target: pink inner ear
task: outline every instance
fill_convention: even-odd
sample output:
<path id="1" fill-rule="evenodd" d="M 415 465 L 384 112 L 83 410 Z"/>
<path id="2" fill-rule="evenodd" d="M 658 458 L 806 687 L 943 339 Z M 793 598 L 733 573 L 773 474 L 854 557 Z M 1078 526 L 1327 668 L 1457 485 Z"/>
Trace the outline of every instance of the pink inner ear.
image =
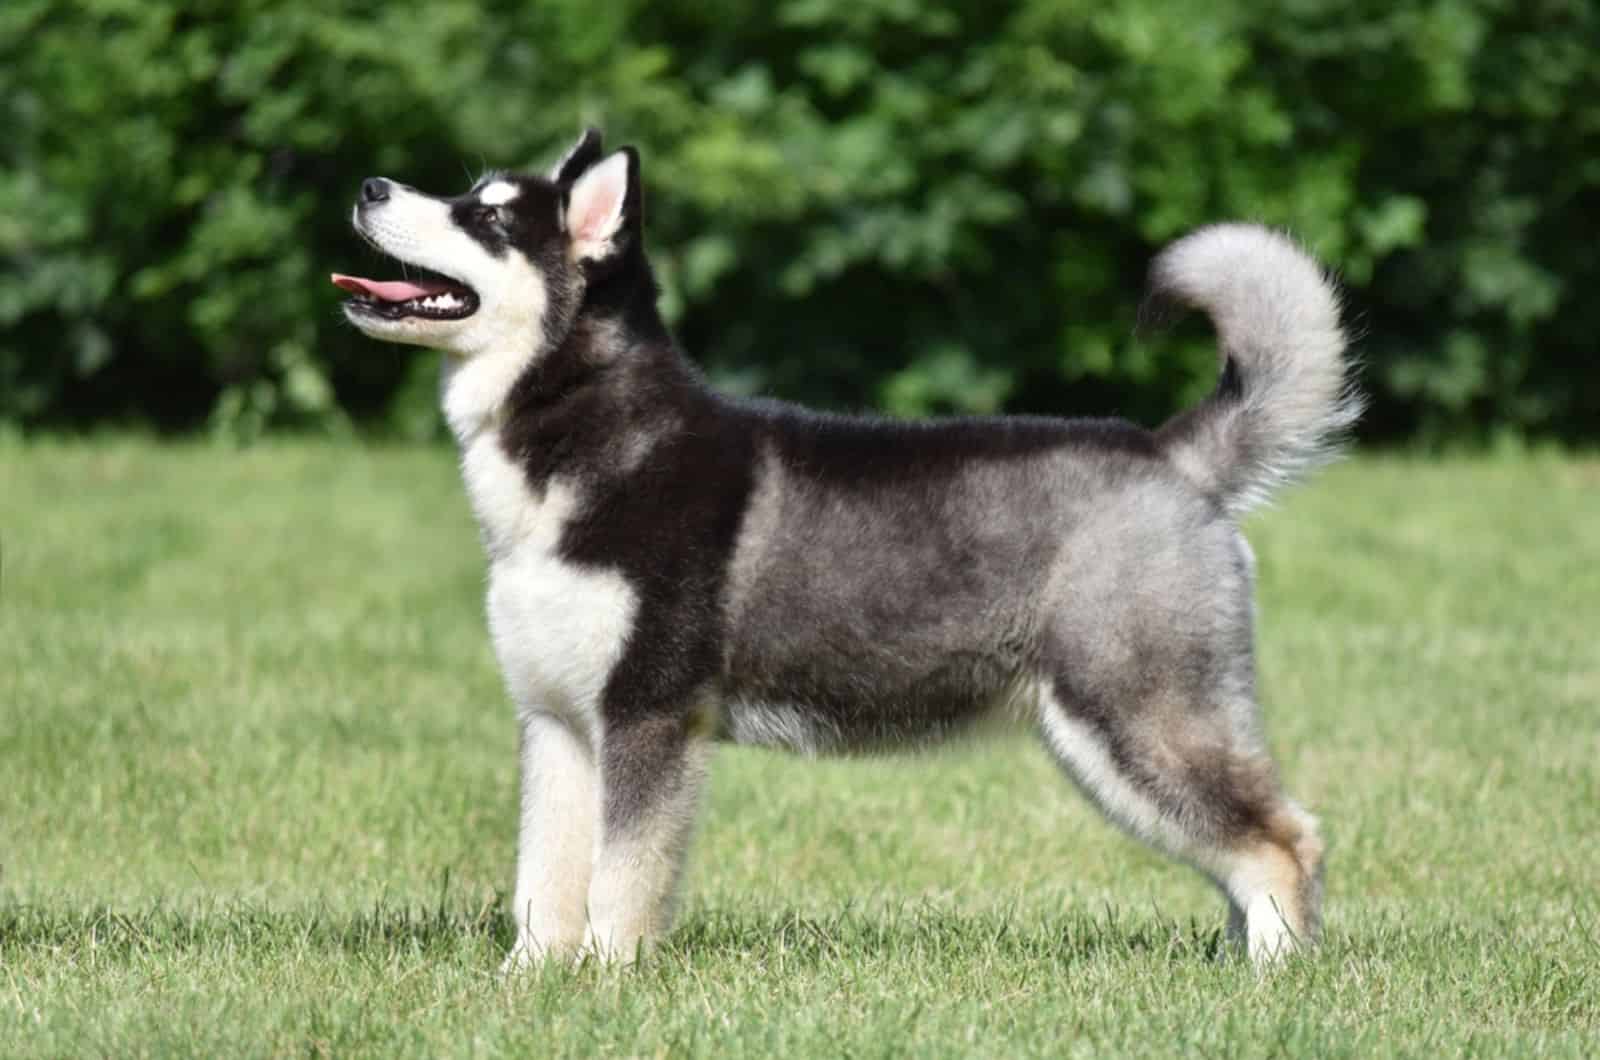
<path id="1" fill-rule="evenodd" d="M 582 179 L 574 190 L 570 209 L 569 228 L 575 238 L 592 240 L 606 238 L 619 210 L 624 191 L 626 170 L 618 167 L 601 165 L 590 171 L 589 179 Z"/>

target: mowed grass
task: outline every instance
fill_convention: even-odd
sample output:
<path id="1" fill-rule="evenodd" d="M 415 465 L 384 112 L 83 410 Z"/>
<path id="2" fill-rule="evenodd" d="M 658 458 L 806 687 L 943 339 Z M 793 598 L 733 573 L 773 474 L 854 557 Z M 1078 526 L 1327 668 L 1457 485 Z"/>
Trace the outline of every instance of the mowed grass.
<path id="1" fill-rule="evenodd" d="M 1107 827 L 1023 736 L 916 758 L 812 762 L 741 749 L 719 750 L 677 931 L 638 969 L 551 968 L 515 981 L 500 978 L 515 839 L 515 735 L 482 620 L 483 563 L 449 452 L 274 443 L 242 452 L 115 441 L 0 447 L 0 1055 L 1080 1055 L 1595 1055 L 1600 1024 L 1600 462 L 1546 459 L 1496 462 L 1359 459 L 1333 469 L 1249 526 L 1261 570 L 1261 672 L 1270 730 L 1291 790 L 1320 814 L 1330 841 L 1326 946 L 1267 977 L 1219 956 L 1223 906 L 1207 885 Z"/>

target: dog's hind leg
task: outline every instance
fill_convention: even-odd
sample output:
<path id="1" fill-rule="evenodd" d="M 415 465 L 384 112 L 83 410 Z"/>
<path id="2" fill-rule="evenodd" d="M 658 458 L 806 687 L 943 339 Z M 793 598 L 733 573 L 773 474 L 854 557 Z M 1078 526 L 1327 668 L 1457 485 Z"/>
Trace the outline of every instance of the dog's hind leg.
<path id="1" fill-rule="evenodd" d="M 589 926 L 584 949 L 602 960 L 632 962 L 642 949 L 669 929 L 704 778 L 708 739 L 694 731 L 694 716 L 657 715 L 609 727 L 603 738 L 602 771 L 604 817 L 594 857 L 594 872 L 589 892 Z"/>
<path id="2" fill-rule="evenodd" d="M 1322 850 L 1314 819 L 1282 795 L 1273 764 L 1254 736 L 1253 704 L 1199 704 L 1160 698 L 1103 708 L 1073 695 L 1067 682 L 1044 682 L 1040 693 L 1039 722 L 1048 747 L 1072 778 L 1112 820 L 1137 837 L 1204 872 L 1223 890 L 1231 905 L 1230 932 L 1242 937 L 1256 963 L 1267 963 L 1318 937 Z"/>
<path id="3" fill-rule="evenodd" d="M 594 753 L 585 738 L 564 719 L 547 713 L 527 713 L 521 720 L 521 811 L 513 916 L 517 931 L 515 945 L 504 967 L 512 971 L 545 956 L 571 954 L 581 944 L 585 926 L 585 904 L 589 887 L 594 839 L 599 815 L 599 785 Z"/>

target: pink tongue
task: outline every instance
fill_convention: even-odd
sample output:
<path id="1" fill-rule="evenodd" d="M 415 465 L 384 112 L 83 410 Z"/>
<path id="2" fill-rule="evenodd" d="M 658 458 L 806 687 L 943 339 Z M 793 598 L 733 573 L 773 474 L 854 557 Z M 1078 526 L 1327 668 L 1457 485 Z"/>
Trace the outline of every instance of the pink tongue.
<path id="1" fill-rule="evenodd" d="M 367 294 L 381 300 L 391 302 L 401 302 L 443 292 L 449 289 L 448 285 L 435 282 L 420 284 L 403 281 L 377 281 L 340 274 L 332 274 L 331 281 L 340 288 L 358 294 Z"/>

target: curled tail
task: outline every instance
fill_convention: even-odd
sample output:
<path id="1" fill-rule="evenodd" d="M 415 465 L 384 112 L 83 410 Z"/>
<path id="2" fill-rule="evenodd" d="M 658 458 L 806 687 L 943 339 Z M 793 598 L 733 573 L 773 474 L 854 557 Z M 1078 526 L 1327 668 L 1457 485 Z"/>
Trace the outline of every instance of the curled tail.
<path id="1" fill-rule="evenodd" d="M 1351 379 L 1352 365 L 1345 355 L 1347 340 L 1340 326 L 1337 290 L 1318 264 L 1286 236 L 1253 224 L 1221 224 L 1200 229 L 1169 246 L 1154 263 L 1151 276 L 1151 297 L 1204 309 L 1218 334 L 1223 370 L 1216 390 L 1201 403 L 1171 419 L 1158 433 L 1159 442 L 1173 463 L 1235 516 L 1266 502 L 1271 492 L 1336 455 L 1340 438 L 1359 418 L 1364 404 Z"/>

